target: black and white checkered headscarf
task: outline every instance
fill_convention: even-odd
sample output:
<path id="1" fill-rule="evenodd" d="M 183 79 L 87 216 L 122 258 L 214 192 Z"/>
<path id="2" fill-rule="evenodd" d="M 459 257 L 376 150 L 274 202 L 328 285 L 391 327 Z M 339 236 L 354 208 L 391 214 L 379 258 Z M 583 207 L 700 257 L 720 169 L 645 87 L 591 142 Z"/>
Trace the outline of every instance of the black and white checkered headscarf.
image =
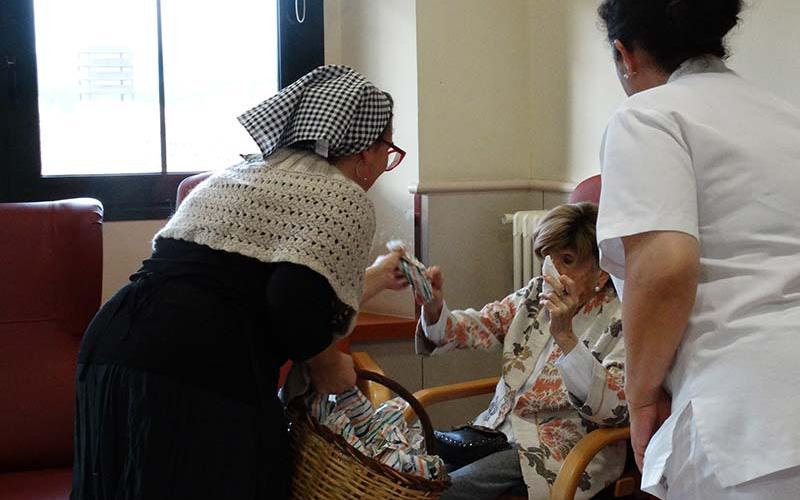
<path id="1" fill-rule="evenodd" d="M 269 99 L 242 114 L 238 119 L 255 141 L 265 158 L 281 147 L 300 142 L 313 144 L 315 153 L 327 158 L 357 153 L 365 150 L 377 140 L 390 122 L 393 103 L 390 96 L 377 88 L 357 72 L 346 66 L 326 65 L 317 68 L 291 84 Z"/>

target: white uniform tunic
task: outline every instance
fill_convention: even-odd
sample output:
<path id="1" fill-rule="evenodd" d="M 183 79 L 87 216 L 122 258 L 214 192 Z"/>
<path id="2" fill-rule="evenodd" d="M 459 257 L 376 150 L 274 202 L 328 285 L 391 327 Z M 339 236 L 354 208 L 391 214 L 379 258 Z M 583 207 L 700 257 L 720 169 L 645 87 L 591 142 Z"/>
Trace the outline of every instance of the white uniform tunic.
<path id="1" fill-rule="evenodd" d="M 620 285 L 625 273 L 625 259 L 620 237 L 658 230 L 682 231 L 700 241 L 700 275 L 695 306 L 665 385 L 672 393 L 672 416 L 652 439 L 646 455 L 644 481 L 658 484 L 674 447 L 694 433 L 672 433 L 681 413 L 689 411 L 699 442 L 717 482 L 723 489 L 800 464 L 800 236 L 800 110 L 751 85 L 729 69 L 717 58 L 708 56 L 684 62 L 666 84 L 632 96 L 617 111 L 608 124 L 602 153 L 603 183 L 598 228 L 602 265 Z"/>

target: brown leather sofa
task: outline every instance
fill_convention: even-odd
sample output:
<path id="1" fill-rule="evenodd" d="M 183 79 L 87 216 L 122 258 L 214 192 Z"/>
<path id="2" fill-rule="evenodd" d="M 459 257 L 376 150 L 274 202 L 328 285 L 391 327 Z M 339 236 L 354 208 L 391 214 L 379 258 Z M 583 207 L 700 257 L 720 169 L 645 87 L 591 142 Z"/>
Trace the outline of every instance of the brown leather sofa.
<path id="1" fill-rule="evenodd" d="M 102 204 L 95 199 L 83 198 L 50 202 L 0 204 L 0 498 L 4 500 L 39 499 L 67 499 L 71 488 L 71 475 L 76 357 L 84 330 L 100 305 L 102 278 Z"/>

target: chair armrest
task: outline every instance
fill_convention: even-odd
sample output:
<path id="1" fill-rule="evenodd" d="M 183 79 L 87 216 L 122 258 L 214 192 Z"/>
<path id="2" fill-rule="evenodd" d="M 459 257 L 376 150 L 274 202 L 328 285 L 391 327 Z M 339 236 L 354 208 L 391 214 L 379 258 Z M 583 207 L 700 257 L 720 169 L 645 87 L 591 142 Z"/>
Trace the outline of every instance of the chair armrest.
<path id="1" fill-rule="evenodd" d="M 372 403 L 375 408 L 392 397 L 392 392 L 387 388 L 374 382 L 361 379 L 357 380 L 357 386 L 361 391 Z M 384 371 L 380 367 L 367 352 L 353 352 L 351 355 L 353 359 L 354 367 L 358 369 L 366 370 L 378 373 L 378 374 L 385 375 Z"/>
<path id="2" fill-rule="evenodd" d="M 424 408 L 434 404 L 479 395 L 492 393 L 499 381 L 499 377 L 490 377 L 487 378 L 452 384 L 428 388 L 417 391 L 413 394 L 419 401 Z M 413 411 L 409 407 L 405 414 L 406 421 L 411 421 L 415 418 Z"/>
<path id="3" fill-rule="evenodd" d="M 429 406 L 436 403 L 450 401 L 478 395 L 492 393 L 499 381 L 499 377 L 492 377 L 482 379 L 424 389 L 418 391 L 413 394 L 423 406 Z M 391 390 L 372 382 L 364 380 L 359 380 L 357 385 L 376 407 L 391 398 Z M 383 374 L 384 372 L 369 354 L 365 352 L 352 352 L 354 367 Z M 407 421 L 412 421 L 415 417 L 413 409 L 409 408 L 405 415 Z"/>
<path id="4" fill-rule="evenodd" d="M 420 402 L 424 406 L 429 406 L 436 403 L 450 401 L 478 395 L 493 393 L 499 381 L 499 377 L 490 377 L 487 378 L 452 384 L 423 389 L 414 393 L 414 395 Z"/>
<path id="5" fill-rule="evenodd" d="M 626 426 L 618 428 L 603 428 L 595 430 L 584 436 L 570 452 L 566 458 L 559 472 L 551 490 L 550 500 L 572 500 L 577 490 L 582 475 L 589 463 L 600 450 L 613 443 L 630 438 L 630 428 Z"/>

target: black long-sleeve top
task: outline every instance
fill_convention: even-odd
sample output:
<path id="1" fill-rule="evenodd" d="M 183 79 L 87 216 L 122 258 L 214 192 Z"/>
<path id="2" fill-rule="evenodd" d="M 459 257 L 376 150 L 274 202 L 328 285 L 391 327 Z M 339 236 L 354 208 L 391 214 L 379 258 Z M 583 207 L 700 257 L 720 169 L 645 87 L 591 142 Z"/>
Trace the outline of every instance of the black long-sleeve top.
<path id="1" fill-rule="evenodd" d="M 288 360 L 305 360 L 320 352 L 332 342 L 332 332 L 342 330 L 352 311 L 341 303 L 324 277 L 306 267 L 290 263 L 266 263 L 241 255 L 216 250 L 195 243 L 170 239 L 158 239 L 152 256 L 121 290 L 104 305 L 87 329 L 78 359 L 79 364 L 116 364 L 164 374 L 254 404 L 259 396 L 274 395 L 280 366 Z"/>

